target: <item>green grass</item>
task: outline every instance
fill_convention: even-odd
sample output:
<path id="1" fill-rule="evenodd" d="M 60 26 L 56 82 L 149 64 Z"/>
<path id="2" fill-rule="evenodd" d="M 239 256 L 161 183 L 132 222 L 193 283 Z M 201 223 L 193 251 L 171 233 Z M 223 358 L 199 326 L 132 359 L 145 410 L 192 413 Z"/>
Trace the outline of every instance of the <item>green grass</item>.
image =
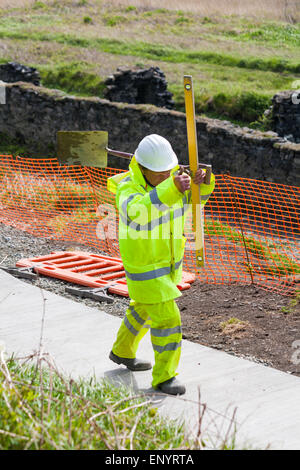
<path id="1" fill-rule="evenodd" d="M 247 236 L 242 237 L 242 233 L 228 225 L 215 220 L 213 221 L 207 220 L 205 224 L 205 232 L 212 237 L 214 236 L 223 237 L 234 244 L 247 249 L 248 253 L 253 254 L 253 262 L 255 262 L 255 258 L 263 260 L 263 269 L 264 273 L 269 273 L 276 276 L 300 274 L 300 266 L 292 258 L 282 251 L 282 246 L 273 242 L 264 242 L 253 237 Z M 246 264 L 247 271 L 255 270 L 255 266 L 249 266 Z"/>
<path id="2" fill-rule="evenodd" d="M 274 57 L 267 58 L 253 57 L 239 57 L 228 54 L 208 51 L 180 49 L 172 47 L 162 44 L 150 43 L 142 41 L 133 41 L 104 38 L 89 38 L 82 36 L 63 33 L 54 33 L 32 29 L 30 33 L 22 24 L 13 22 L 5 27 L 3 25 L 0 29 L 0 38 L 7 38 L 19 40 L 52 41 L 66 45 L 87 48 L 94 48 L 107 53 L 121 55 L 130 55 L 155 60 L 155 59 L 167 62 L 192 64 L 202 62 L 233 67 L 244 68 L 252 70 L 257 70 L 279 72 L 283 71 L 296 73 L 300 73 L 300 62 Z"/>
<path id="3" fill-rule="evenodd" d="M 14 138 L 12 138 L 7 135 L 3 133 L 0 133 L 0 154 L 7 155 L 11 155 L 15 156 L 17 155 L 22 156 L 26 156 L 28 150 L 26 146 L 21 141 L 20 143 L 20 139 Z"/>
<path id="4" fill-rule="evenodd" d="M 209 84 L 209 88 L 205 88 L 199 87 L 199 84 L 195 83 L 195 106 L 197 115 L 203 113 L 214 118 L 229 119 L 233 122 L 240 125 L 248 125 L 263 130 L 269 130 L 269 124 L 265 125 L 262 113 L 271 105 L 271 95 L 260 94 L 252 91 L 244 91 L 238 88 L 234 89 L 230 86 L 227 92 L 223 92 L 217 91 L 227 82 L 222 82 L 222 76 L 220 78 Z M 89 97 L 96 96 L 102 98 L 104 97 L 105 84 L 105 78 L 87 70 L 91 67 L 88 63 L 81 62 L 61 63 L 55 66 L 40 66 L 39 69 L 43 86 L 50 88 L 57 88 L 75 96 L 84 97 Z M 10 139 L 2 134 L 3 138 L 0 137 L 1 152 L 5 152 L 22 155 L 26 153 L 26 148 L 18 144 L 17 139 Z M 172 92 L 176 110 L 185 112 L 185 108 L 183 87 L 179 85 L 169 86 L 169 90 Z M 213 70 L 205 65 L 205 69 L 209 73 L 213 74 Z M 223 74 L 224 78 L 228 73 L 227 68 L 223 68 Z M 257 82 L 263 83 L 257 75 Z M 245 79 L 248 80 L 247 74 L 245 74 Z M 263 79 L 268 79 L 264 74 Z M 36 67 L 38 64 L 30 64 Z M 219 67 L 219 75 L 222 74 Z"/>
<path id="5" fill-rule="evenodd" d="M 23 365 L 11 359 L 7 363 L 7 370 L 2 363 L 0 371 L 0 450 L 115 450 L 119 449 L 126 450 L 185 449 L 197 448 L 196 443 L 188 441 L 183 426 L 171 420 L 161 418 L 149 399 L 141 394 L 135 394 L 124 386 L 117 387 L 105 380 L 87 379 L 73 380 L 61 375 L 48 361 L 42 369 L 41 364 L 33 365 Z M 10 384 L 4 378 L 10 378 Z"/>
<path id="6" fill-rule="evenodd" d="M 103 21 L 106 26 L 114 27 L 115 26 L 120 25 L 127 21 L 127 17 L 123 15 L 113 15 L 107 14 L 103 16 Z"/>
<path id="7" fill-rule="evenodd" d="M 270 104 L 271 97 L 280 90 L 290 88 L 300 71 L 299 50 L 299 24 L 294 25 L 232 17 L 204 17 L 179 10 L 174 12 L 163 8 L 145 10 L 133 6 L 117 7 L 104 3 L 98 4 L 93 1 L 77 2 L 75 6 L 69 2 L 36 2 L 33 8 L 12 10 L 9 14 L 2 11 L 0 33 L 2 39 L 16 42 L 20 50 L 24 49 L 29 55 L 35 56 L 34 43 L 47 45 L 47 52 L 52 44 L 56 53 L 43 56 L 43 63 L 39 63 L 39 54 L 28 64 L 37 67 L 41 72 L 43 84 L 75 95 L 103 97 L 104 82 L 108 74 L 115 72 L 115 66 L 107 73 L 101 73 L 101 61 L 105 59 L 106 69 L 109 62 L 117 65 L 118 58 L 129 58 L 131 64 L 144 62 L 144 66 L 159 65 L 166 74 L 170 91 L 174 94 L 175 108 L 184 112 L 182 78 L 184 73 L 193 74 L 195 86 L 196 112 L 231 120 L 236 123 L 267 130 L 269 123 L 263 120 L 263 112 Z M 92 53 L 91 59 L 86 59 L 86 50 Z M 57 45 L 64 45 L 58 52 Z"/>
<path id="8" fill-rule="evenodd" d="M 55 66 L 43 66 L 39 68 L 41 79 L 43 86 L 50 88 L 58 88 L 67 93 L 70 93 L 76 96 L 92 96 L 103 97 L 103 92 L 105 88 L 104 80 L 99 75 L 87 71 L 89 64 L 82 62 L 73 62 L 71 63 L 60 63 Z"/>
<path id="9" fill-rule="evenodd" d="M 47 9 L 47 4 L 43 3 L 45 2 L 38 1 L 34 1 L 36 2 L 32 5 L 32 9 L 35 10 L 43 9 Z"/>
<path id="10" fill-rule="evenodd" d="M 28 140 L 25 145 L 22 135 L 17 135 L 16 137 L 12 137 L 0 132 L 0 155 L 9 155 L 25 157 L 27 156 L 32 157 L 37 157 L 48 158 L 54 155 L 55 147 L 52 143 L 49 142 L 47 155 L 45 155 L 45 152 L 39 142 L 33 140 L 31 141 Z"/>
<path id="11" fill-rule="evenodd" d="M 165 72 L 169 85 L 169 90 L 174 94 L 175 108 L 184 112 L 184 102 L 182 82 L 183 74 L 193 74 L 195 84 L 196 112 L 231 120 L 236 123 L 268 131 L 269 122 L 263 121 L 263 112 L 270 104 L 271 96 L 283 89 L 289 89 L 300 73 L 299 47 L 300 26 L 271 21 L 262 21 L 244 18 L 219 16 L 208 17 L 190 13 L 182 10 L 172 11 L 162 8 L 146 9 L 130 6 L 111 6 L 108 2 L 81 1 L 74 4 L 68 1 L 46 3 L 37 1 L 33 8 L 21 8 L 1 13 L 0 37 L 6 41 L 12 41 L 32 59 L 28 65 L 37 67 L 41 72 L 43 84 L 75 95 L 103 97 L 105 78 L 116 70 L 119 58 L 123 65 L 128 57 L 130 64 L 158 65 Z M 39 62 L 41 55 L 36 53 L 36 47 L 45 48 L 47 52 L 42 56 L 43 63 Z M 106 73 L 102 72 L 101 61 L 105 61 Z M 14 60 L 14 49 L 9 60 Z M 52 45 L 54 50 L 52 54 L 48 52 Z M 57 45 L 63 46 L 58 51 Z M 88 60 L 86 50 L 90 56 Z"/>
<path id="12" fill-rule="evenodd" d="M 61 237 L 68 235 L 70 228 L 72 231 L 76 227 L 82 225 L 86 226 L 90 224 L 99 222 L 100 218 L 96 213 L 96 211 L 91 212 L 86 209 L 82 208 L 77 208 L 67 215 L 59 215 L 51 218 L 47 224 L 55 233 L 57 235 Z"/>
<path id="13" fill-rule="evenodd" d="M 0 167 L 1 188 L 0 197 L 1 203 L 5 206 L 16 206 L 25 208 L 38 210 L 50 216 L 65 215 L 66 219 L 70 220 L 70 213 L 76 212 L 79 222 L 91 220 L 92 216 L 89 212 L 96 212 L 97 205 L 110 199 L 110 195 L 105 187 L 98 189 L 92 187 L 86 184 L 80 184 L 67 179 L 62 180 L 55 177 L 49 178 L 38 176 L 24 172 L 24 173 L 13 170 L 9 174 L 7 168 L 4 170 Z"/>
<path id="14" fill-rule="evenodd" d="M 196 85 L 195 92 L 195 109 L 197 114 L 203 113 L 209 116 L 210 115 L 216 118 L 222 118 L 229 119 L 238 124 L 249 124 L 259 119 L 264 111 L 271 105 L 271 97 L 267 95 L 261 94 L 251 91 L 247 91 L 238 89 L 225 92 L 223 91 L 218 91 L 218 83 L 210 89 L 200 89 Z M 185 113 L 185 108 L 184 95 L 181 86 L 169 87 L 174 96 L 173 98 L 176 104 L 176 109 Z"/>
<path id="15" fill-rule="evenodd" d="M 225 31 L 223 34 L 237 41 L 246 42 L 250 41 L 260 43 L 266 43 L 274 45 L 275 47 L 290 46 L 299 48 L 300 42 L 300 23 L 294 25 L 288 24 L 283 24 L 269 23 L 260 28 L 258 25 L 253 25 L 249 24 L 246 30 L 241 32 L 233 29 L 234 30 Z"/>
<path id="16" fill-rule="evenodd" d="M 173 419 L 161 416 L 151 397 L 121 385 L 116 386 L 107 380 L 94 377 L 75 380 L 61 373 L 47 354 L 24 359 L 23 362 L 12 357 L 6 360 L 1 350 L 0 370 L 0 450 L 175 450 L 199 450 L 207 448 L 217 450 L 234 450 L 236 446 L 235 410 L 227 426 L 213 426 L 213 437 L 203 428 L 202 423 L 207 408 L 199 403 L 197 434 L 192 437 L 186 428 L 183 419 Z"/>
<path id="17" fill-rule="evenodd" d="M 286 314 L 293 314 L 300 303 L 300 290 L 298 289 L 296 289 L 295 293 L 295 297 L 292 299 L 290 301 L 288 305 L 281 308 L 281 311 Z"/>
<path id="18" fill-rule="evenodd" d="M 102 52 L 121 55 L 132 55 L 139 58 L 148 59 L 156 57 L 159 61 L 164 62 L 197 64 L 197 68 L 202 63 L 202 72 L 212 79 L 201 82 L 195 82 L 195 100 L 197 113 L 215 112 L 219 117 L 238 121 L 242 124 L 248 124 L 259 119 L 264 111 L 270 106 L 271 98 L 277 89 L 287 88 L 289 82 L 293 81 L 294 77 L 275 73 L 275 71 L 283 70 L 285 66 L 282 60 L 272 59 L 265 60 L 259 59 L 240 59 L 215 53 L 183 51 L 160 45 L 141 43 L 132 43 L 102 38 L 90 40 L 85 38 L 62 35 L 58 35 L 35 33 L 29 38 L 38 41 L 55 41 L 65 45 L 68 44 L 73 47 L 88 48 L 94 48 Z M 34 65 L 40 69 L 43 85 L 48 87 L 59 88 L 66 92 L 82 96 L 103 96 L 105 78 L 87 69 L 92 69 L 91 65 L 83 62 L 67 63 L 62 62 L 55 65 L 43 66 Z M 184 96 L 182 83 L 170 85 L 169 89 L 174 95 L 175 106 L 177 110 L 184 111 Z M 9 33 L 10 37 L 26 39 L 27 35 L 23 33 Z M 235 81 L 231 81 L 234 67 Z M 300 70 L 300 65 L 295 67 Z M 0 37 L 2 33 L 0 29 Z"/>

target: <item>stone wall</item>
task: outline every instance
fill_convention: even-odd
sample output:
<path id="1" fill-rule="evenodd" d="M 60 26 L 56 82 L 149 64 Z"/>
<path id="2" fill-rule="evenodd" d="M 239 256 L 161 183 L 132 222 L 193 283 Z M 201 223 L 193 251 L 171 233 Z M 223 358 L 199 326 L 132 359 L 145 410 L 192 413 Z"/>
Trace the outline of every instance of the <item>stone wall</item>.
<path id="1" fill-rule="evenodd" d="M 272 129 L 280 135 L 296 143 L 300 143 L 300 91 L 295 90 L 291 91 L 288 90 L 275 94 L 272 100 L 272 106 L 270 111 L 272 122 Z"/>
<path id="2" fill-rule="evenodd" d="M 0 105 L 0 132 L 19 139 L 32 149 L 31 157 L 43 153 L 44 157 L 55 156 L 56 134 L 58 130 L 107 130 L 109 134 L 109 144 L 111 148 L 133 153 L 141 139 L 147 134 L 156 133 L 165 137 L 170 141 L 182 164 L 188 164 L 186 128 L 185 114 L 179 112 L 168 110 L 150 105 L 130 105 L 122 103 L 115 103 L 97 98 L 79 98 L 67 95 L 57 90 L 51 90 L 26 83 L 20 82 L 6 85 L 6 105 Z M 300 144 L 292 143 L 272 132 L 265 133 L 247 128 L 241 128 L 226 121 L 197 117 L 197 126 L 199 161 L 212 164 L 215 174 L 228 173 L 234 176 L 246 177 L 292 185 L 300 185 Z M 110 156 L 109 166 L 125 168 L 129 163 Z"/>
<path id="3" fill-rule="evenodd" d="M 167 90 L 167 82 L 164 73 L 157 67 L 151 67 L 142 69 L 137 67 L 135 68 L 118 68 L 116 73 L 108 77 L 108 78 L 105 82 L 106 88 L 104 91 L 104 97 L 111 101 L 124 102 L 134 104 L 152 104 L 159 107 L 164 107 L 168 109 L 174 109 L 174 102 L 172 99 L 172 93 Z"/>
<path id="4" fill-rule="evenodd" d="M 0 80 L 9 83 L 20 81 L 33 83 L 35 85 L 39 86 L 41 80 L 40 75 L 37 69 L 23 65 L 19 63 L 13 62 L 8 62 L 0 65 Z"/>

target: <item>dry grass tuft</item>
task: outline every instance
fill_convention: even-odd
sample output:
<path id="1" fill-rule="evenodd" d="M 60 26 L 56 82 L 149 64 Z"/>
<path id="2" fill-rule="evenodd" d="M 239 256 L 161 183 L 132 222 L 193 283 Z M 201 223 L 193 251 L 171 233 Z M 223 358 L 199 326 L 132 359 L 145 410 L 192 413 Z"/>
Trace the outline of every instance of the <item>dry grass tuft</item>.
<path id="1" fill-rule="evenodd" d="M 180 10 L 187 12 L 191 12 L 206 16 L 207 15 L 226 15 L 249 16 L 257 17 L 261 19 L 262 17 L 275 20 L 288 20 L 289 15 L 296 14 L 297 8 L 297 3 L 285 0 L 253 0 L 249 3 L 244 0 L 217 0 L 213 1 L 209 0 L 188 0 L 184 1 L 180 0 L 147 0 L 143 1 L 139 0 L 111 0 L 111 4 L 117 6 L 123 5 L 127 6 L 143 7 L 143 9 L 148 10 L 157 8 L 161 9 Z M 298 9 L 300 4 L 299 2 Z"/>
<path id="2" fill-rule="evenodd" d="M 187 1 L 179 0 L 111 0 L 103 2 L 103 6 L 122 7 L 135 7 L 146 11 L 155 9 L 182 10 L 180 11 L 190 12 L 205 16 L 210 15 L 232 15 L 254 17 L 259 19 L 263 18 L 267 19 L 289 21 L 299 18 L 300 2 L 289 0 L 253 0 L 249 3 L 244 0 L 217 0 L 213 1 L 207 0 L 185 0 Z M 33 5 L 38 0 L 0 0 L 0 8 L 18 8 L 27 7 Z M 61 3 L 69 2 L 72 6 L 79 5 L 84 5 L 84 0 L 65 0 Z M 99 0 L 88 0 L 87 4 L 91 6 L 96 6 L 100 4 Z M 53 3 L 53 0 L 43 0 L 42 3 L 47 5 Z"/>
<path id="3" fill-rule="evenodd" d="M 30 6 L 34 4 L 36 0 L 0 0 L 0 8 L 19 8 L 26 7 Z"/>
<path id="4" fill-rule="evenodd" d="M 222 331 L 222 334 L 225 335 L 235 336 L 235 337 L 241 333 L 245 332 L 250 328 L 250 324 L 248 321 L 244 321 L 240 320 L 237 318 L 231 318 L 228 320 L 220 323 L 220 327 Z"/>

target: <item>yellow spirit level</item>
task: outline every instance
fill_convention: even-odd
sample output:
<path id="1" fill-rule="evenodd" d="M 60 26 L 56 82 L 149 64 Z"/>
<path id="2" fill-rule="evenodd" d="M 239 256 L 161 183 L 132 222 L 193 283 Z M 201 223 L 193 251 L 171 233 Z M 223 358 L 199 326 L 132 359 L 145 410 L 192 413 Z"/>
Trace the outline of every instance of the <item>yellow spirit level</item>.
<path id="1" fill-rule="evenodd" d="M 195 112 L 194 98 L 192 77 L 186 75 L 184 78 L 184 91 L 186 115 L 187 135 L 188 142 L 189 164 L 191 175 L 192 178 L 199 167 L 206 168 L 206 178 L 205 183 L 209 185 L 211 172 L 211 165 L 199 165 L 198 158 L 198 151 L 196 125 Z M 192 206 L 192 211 L 193 225 L 192 229 L 194 234 L 195 243 L 196 265 L 203 268 L 205 261 L 204 237 L 203 214 L 201 204 L 201 199 L 200 186 L 191 180 Z"/>

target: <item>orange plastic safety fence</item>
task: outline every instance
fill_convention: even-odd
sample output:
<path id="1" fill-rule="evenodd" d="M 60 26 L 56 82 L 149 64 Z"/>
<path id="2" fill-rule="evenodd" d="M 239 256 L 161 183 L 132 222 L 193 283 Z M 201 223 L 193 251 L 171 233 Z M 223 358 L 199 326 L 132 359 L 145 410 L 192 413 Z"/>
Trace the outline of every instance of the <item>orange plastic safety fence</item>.
<path id="1" fill-rule="evenodd" d="M 205 268 L 198 269 L 195 258 L 191 215 L 188 216 L 185 232 L 187 239 L 183 270 L 195 273 L 200 280 L 209 283 L 223 284 L 235 282 L 255 285 L 287 295 L 293 294 L 297 288 L 297 283 L 300 279 L 300 255 L 299 250 L 300 228 L 300 188 L 251 179 L 234 177 L 227 175 L 216 175 L 216 189 L 205 206 L 205 243 L 206 261 Z M 35 159 L 7 156 L 0 156 L 0 222 L 28 232 L 35 236 L 67 241 L 83 244 L 112 256 L 120 256 L 118 242 L 118 217 L 113 194 L 108 191 L 106 186 L 107 178 L 124 170 L 109 168 L 101 169 L 73 166 L 60 165 L 56 159 Z"/>

